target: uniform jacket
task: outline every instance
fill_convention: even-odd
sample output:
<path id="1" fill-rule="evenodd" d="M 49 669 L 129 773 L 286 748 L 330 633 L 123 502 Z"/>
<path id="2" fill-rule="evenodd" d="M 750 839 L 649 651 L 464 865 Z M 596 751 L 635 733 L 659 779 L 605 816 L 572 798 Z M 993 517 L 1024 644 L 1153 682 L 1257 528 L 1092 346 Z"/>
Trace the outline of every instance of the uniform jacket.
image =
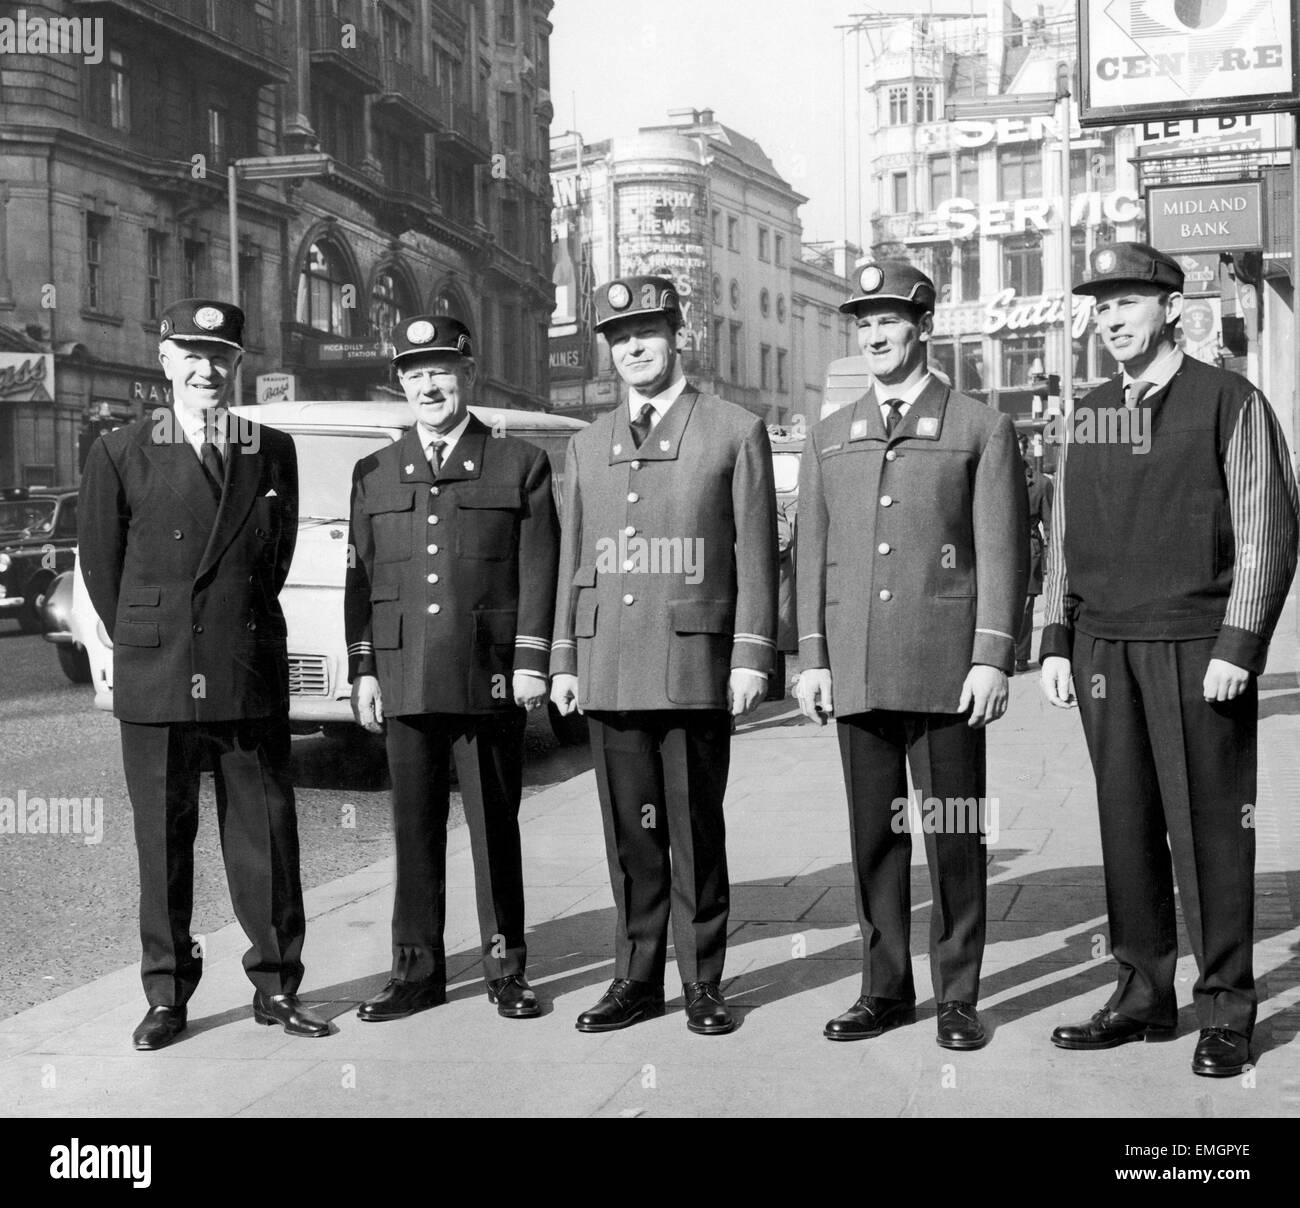
<path id="1" fill-rule="evenodd" d="M 973 663 L 992 665 L 1010 673 L 1026 592 L 1028 549 L 1025 479 L 1012 419 L 931 379 L 889 438 L 874 391 L 813 427 L 801 461 L 797 577 L 801 663 L 831 669 L 835 712 L 842 717 L 872 709 L 956 713 L 964 679 Z"/>
<path id="2" fill-rule="evenodd" d="M 775 654 L 777 583 L 775 496 L 770 446 L 764 423 L 743 409 L 688 385 L 638 450 L 633 443 L 626 406 L 617 407 L 574 436 L 568 452 L 563 512 L 564 521 L 551 673 L 577 674 L 582 708 L 608 711 L 725 708 L 729 671 L 735 666 L 770 672 Z"/>
<path id="3" fill-rule="evenodd" d="M 432 713 L 479 714 L 515 708 L 511 681 L 514 670 L 531 670 L 546 675 L 555 592 L 558 533 L 549 462 L 545 452 L 515 437 L 496 436 L 473 416 L 435 478 L 414 426 L 399 441 L 359 461 L 354 471 L 351 506 L 351 560 L 345 586 L 345 624 L 351 680 L 363 674 L 378 675 L 385 713 L 392 715 Z"/>
<path id="4" fill-rule="evenodd" d="M 289 435 L 242 420 L 232 426 L 232 441 L 225 454 L 225 486 L 218 506 L 198 458 L 169 410 L 161 410 L 103 436 L 91 448 L 84 471 L 79 505 L 79 557 L 88 594 L 114 645 L 114 713 L 120 719 L 136 723 L 211 722 L 255 718 L 283 713 L 289 705 L 285 621 L 277 598 L 288 574 L 297 535 L 298 487 L 296 453 Z"/>

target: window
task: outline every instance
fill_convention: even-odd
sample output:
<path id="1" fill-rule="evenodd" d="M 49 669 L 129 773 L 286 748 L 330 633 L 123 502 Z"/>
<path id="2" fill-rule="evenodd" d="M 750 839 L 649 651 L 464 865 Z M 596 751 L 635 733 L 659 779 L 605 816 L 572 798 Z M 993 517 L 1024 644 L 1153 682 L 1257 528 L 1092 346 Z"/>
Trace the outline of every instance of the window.
<path id="1" fill-rule="evenodd" d="M 973 150 L 959 151 L 957 158 L 958 196 L 968 199 L 977 199 L 979 195 L 979 162 L 978 153 Z"/>
<path id="2" fill-rule="evenodd" d="M 935 121 L 936 107 L 935 89 L 933 85 L 923 84 L 916 87 L 916 122 L 923 123 Z"/>
<path id="3" fill-rule="evenodd" d="M 950 341 L 939 341 L 931 340 L 928 344 L 928 358 L 931 368 L 940 370 L 947 378 L 950 385 L 955 389 L 962 389 L 958 384 L 956 370 L 956 350 L 954 344 Z"/>
<path id="4" fill-rule="evenodd" d="M 932 263 L 929 274 L 934 282 L 939 303 L 952 301 L 953 261 L 953 248 L 946 243 L 935 245 L 933 249 Z"/>
<path id="5" fill-rule="evenodd" d="M 932 209 L 952 198 L 952 160 L 948 155 L 931 157 L 929 161 L 930 205 Z"/>
<path id="6" fill-rule="evenodd" d="M 788 353 L 786 349 L 778 349 L 776 354 L 777 388 L 778 393 L 789 393 L 789 387 L 787 363 L 788 359 Z"/>
<path id="7" fill-rule="evenodd" d="M 517 147 L 518 133 L 516 96 L 513 92 L 501 91 L 498 95 L 498 134 L 501 145 L 506 148 L 513 149 Z"/>
<path id="8" fill-rule="evenodd" d="M 770 234 L 769 229 L 760 225 L 757 229 L 758 253 L 758 259 L 765 261 L 769 260 L 769 240 Z"/>
<path id="9" fill-rule="evenodd" d="M 98 214 L 87 213 L 85 231 L 86 294 L 85 304 L 90 310 L 99 311 L 106 309 L 107 302 L 105 290 L 105 246 L 108 229 L 108 219 Z"/>
<path id="10" fill-rule="evenodd" d="M 785 257 L 785 237 L 777 232 L 774 236 L 774 261 L 777 267 L 784 267 L 786 262 Z"/>
<path id="11" fill-rule="evenodd" d="M 729 357 L 730 379 L 734 384 L 741 384 L 742 378 L 740 352 L 740 342 L 741 324 L 733 321 L 729 325 Z"/>
<path id="12" fill-rule="evenodd" d="M 723 362 L 723 328 L 725 320 L 715 317 L 712 321 L 713 372 L 720 378 L 726 374 Z"/>
<path id="13" fill-rule="evenodd" d="M 1005 387 L 1029 387 L 1031 379 L 1030 369 L 1035 360 L 1042 361 L 1045 354 L 1045 336 L 1039 335 L 1009 337 L 1001 341 L 1002 359 L 1001 384 Z"/>
<path id="14" fill-rule="evenodd" d="M 741 289 L 738 281 L 734 279 L 730 282 L 729 295 L 732 308 L 737 310 L 741 301 Z"/>
<path id="15" fill-rule="evenodd" d="M 985 369 L 982 342 L 979 338 L 960 341 L 959 379 L 957 388 L 964 392 L 981 391 L 985 389 Z"/>
<path id="16" fill-rule="evenodd" d="M 739 238 L 739 219 L 733 216 L 727 216 L 727 246 L 729 250 L 736 251 L 740 251 Z"/>
<path id="17" fill-rule="evenodd" d="M 896 86 L 888 88 L 888 116 L 887 125 L 898 125 L 907 124 L 910 119 L 909 88 L 905 86 Z"/>
<path id="18" fill-rule="evenodd" d="M 771 299 L 769 290 L 766 288 L 760 289 L 760 311 L 763 317 L 769 317 L 771 309 Z"/>
<path id="19" fill-rule="evenodd" d="M 1071 230 L 1071 284 L 1078 283 L 1086 276 L 1087 266 L 1087 242 L 1086 229 L 1077 226 Z"/>
<path id="20" fill-rule="evenodd" d="M 1011 144 L 1001 148 L 998 155 L 1000 199 L 1004 201 L 1022 198 L 1034 198 L 1042 196 L 1042 154 L 1040 145 L 1036 143 Z"/>
<path id="21" fill-rule="evenodd" d="M 215 106 L 209 106 L 207 110 L 206 127 L 206 136 L 208 152 L 208 163 L 210 168 L 222 170 L 226 169 L 228 120 L 225 110 Z"/>
<path id="22" fill-rule="evenodd" d="M 1005 239 L 1002 246 L 1003 258 L 1002 288 L 1013 288 L 1017 296 L 1032 296 L 1041 295 L 1043 288 L 1042 238 L 1035 233 Z"/>
<path id="23" fill-rule="evenodd" d="M 1115 163 L 1113 137 L 1108 132 L 1102 135 L 1102 142 L 1100 146 L 1076 148 L 1071 151 L 1071 193 L 1076 194 L 1090 191 L 1109 192 L 1115 188 Z"/>
<path id="24" fill-rule="evenodd" d="M 515 8 L 516 0 L 498 0 L 497 9 L 497 40 L 509 44 L 514 44 L 516 40 L 516 17 Z"/>
<path id="25" fill-rule="evenodd" d="M 151 230 L 146 233 L 146 286 L 145 315 L 147 319 L 156 321 L 161 318 L 162 308 L 165 246 L 166 238 L 161 232 Z"/>
<path id="26" fill-rule="evenodd" d="M 393 9 L 385 5 L 381 9 L 381 28 L 383 51 L 388 58 L 404 62 L 410 61 L 411 36 L 411 22 L 406 19 Z"/>
<path id="27" fill-rule="evenodd" d="M 130 101 L 129 78 L 126 61 L 122 52 L 113 48 L 109 54 L 109 124 L 115 129 L 125 131 L 130 129 Z"/>
<path id="28" fill-rule="evenodd" d="M 904 172 L 894 172 L 892 176 L 892 214 L 902 214 L 907 212 L 909 208 L 908 201 L 908 174 Z"/>
<path id="29" fill-rule="evenodd" d="M 778 322 L 784 323 L 787 311 L 786 300 L 783 294 L 779 294 L 776 303 L 776 313 Z"/>
<path id="30" fill-rule="evenodd" d="M 979 301 L 981 291 L 980 268 L 980 244 L 977 238 L 961 244 L 960 252 L 961 289 L 960 294 L 961 301 Z"/>
<path id="31" fill-rule="evenodd" d="M 503 247 L 508 251 L 518 255 L 521 250 L 520 207 L 517 201 L 503 199 L 500 204 L 501 222 L 501 239 Z"/>
<path id="32" fill-rule="evenodd" d="M 712 235 L 712 241 L 715 246 L 722 246 L 721 232 L 722 226 L 722 216 L 720 211 L 715 209 L 711 212 Z"/>
<path id="33" fill-rule="evenodd" d="M 714 304 L 717 305 L 721 303 L 723 298 L 723 291 L 722 280 L 719 275 L 714 274 L 712 280 L 712 299 Z"/>
<path id="34" fill-rule="evenodd" d="M 372 330 L 377 339 L 385 343 L 390 342 L 393 331 L 405 316 L 405 309 L 401 300 L 398 282 L 393 273 L 386 271 L 376 275 L 371 291 L 370 304 L 370 320 Z"/>
<path id="35" fill-rule="evenodd" d="M 329 334 L 347 336 L 352 335 L 351 308 L 344 305 L 345 291 L 354 288 L 348 278 L 342 257 L 328 242 L 320 241 L 310 246 L 305 264 L 298 281 L 296 316 L 298 322 Z"/>
<path id="36" fill-rule="evenodd" d="M 760 389 L 768 391 L 771 387 L 771 372 L 772 348 L 764 343 L 760 348 Z"/>
<path id="37" fill-rule="evenodd" d="M 203 295 L 203 264 L 204 244 L 198 240 L 186 239 L 183 245 L 182 282 L 186 297 L 197 297 Z"/>
<path id="38" fill-rule="evenodd" d="M 518 382 L 521 368 L 520 353 L 519 311 L 515 304 L 503 301 L 500 306 L 501 321 L 502 375 L 507 382 Z"/>

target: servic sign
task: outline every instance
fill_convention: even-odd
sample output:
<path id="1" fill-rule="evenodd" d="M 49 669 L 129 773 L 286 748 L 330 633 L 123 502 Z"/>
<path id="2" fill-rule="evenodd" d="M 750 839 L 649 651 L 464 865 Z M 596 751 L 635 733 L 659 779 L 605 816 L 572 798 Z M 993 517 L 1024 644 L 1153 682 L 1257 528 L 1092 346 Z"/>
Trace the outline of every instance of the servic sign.
<path id="1" fill-rule="evenodd" d="M 958 196 L 941 203 L 928 218 L 916 223 L 915 233 L 921 236 L 930 235 L 942 238 L 961 239 L 976 235 L 998 235 L 1019 233 L 1030 229 L 1045 232 L 1053 228 L 1053 215 L 1059 211 L 1062 199 L 1041 197 L 979 203 Z M 1136 197 L 1124 189 L 1105 194 L 1094 192 L 1077 194 L 1071 198 L 1071 226 L 1095 226 L 1104 220 L 1110 223 L 1134 222 L 1141 213 Z"/>

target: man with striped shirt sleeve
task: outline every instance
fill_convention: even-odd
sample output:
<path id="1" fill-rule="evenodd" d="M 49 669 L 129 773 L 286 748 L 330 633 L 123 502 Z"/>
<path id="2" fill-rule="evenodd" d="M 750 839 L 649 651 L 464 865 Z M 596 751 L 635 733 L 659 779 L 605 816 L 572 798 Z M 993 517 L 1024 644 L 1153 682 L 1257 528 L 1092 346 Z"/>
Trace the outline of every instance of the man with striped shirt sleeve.
<path id="1" fill-rule="evenodd" d="M 1057 1027 L 1051 1039 L 1059 1048 L 1100 1049 L 1172 1032 L 1176 1021 L 1175 875 L 1198 975 L 1193 994 L 1200 1030 L 1192 1071 L 1205 1076 L 1233 1076 L 1246 1068 L 1257 1003 L 1252 967 L 1258 678 L 1296 567 L 1299 503 L 1281 429 L 1263 395 L 1243 378 L 1184 356 L 1173 337 L 1182 308 L 1183 272 L 1172 258 L 1144 244 L 1123 243 L 1097 249 L 1089 277 L 1074 292 L 1095 296 L 1097 330 L 1123 372 L 1088 395 L 1068 418 L 1057 481 L 1041 655 L 1043 687 L 1052 705 L 1079 708 L 1096 780 L 1111 942 L 1118 969 L 1117 985 L 1106 1005 L 1084 1024 Z"/>

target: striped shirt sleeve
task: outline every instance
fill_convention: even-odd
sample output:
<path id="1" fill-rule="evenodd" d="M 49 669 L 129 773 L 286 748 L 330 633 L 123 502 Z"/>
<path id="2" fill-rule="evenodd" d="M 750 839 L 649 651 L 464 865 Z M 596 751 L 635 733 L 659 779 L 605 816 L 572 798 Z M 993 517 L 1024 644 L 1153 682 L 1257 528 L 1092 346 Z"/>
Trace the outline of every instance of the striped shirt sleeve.
<path id="1" fill-rule="evenodd" d="M 1297 542 L 1300 535 L 1300 502 L 1283 435 L 1273 411 L 1257 389 L 1243 403 L 1223 459 L 1235 545 L 1235 565 L 1224 623 L 1214 649 L 1214 656 L 1258 675 L 1264 670 L 1269 642 L 1283 607 L 1297 565 Z"/>
<path id="2" fill-rule="evenodd" d="M 1040 660 L 1053 656 L 1070 658 L 1072 646 L 1072 623 L 1067 615 L 1068 574 L 1064 554 L 1064 540 L 1066 515 L 1065 486 L 1068 440 L 1063 439 L 1059 450 L 1047 554 L 1047 569 L 1043 594 L 1045 612 L 1043 633 L 1040 642 Z"/>

